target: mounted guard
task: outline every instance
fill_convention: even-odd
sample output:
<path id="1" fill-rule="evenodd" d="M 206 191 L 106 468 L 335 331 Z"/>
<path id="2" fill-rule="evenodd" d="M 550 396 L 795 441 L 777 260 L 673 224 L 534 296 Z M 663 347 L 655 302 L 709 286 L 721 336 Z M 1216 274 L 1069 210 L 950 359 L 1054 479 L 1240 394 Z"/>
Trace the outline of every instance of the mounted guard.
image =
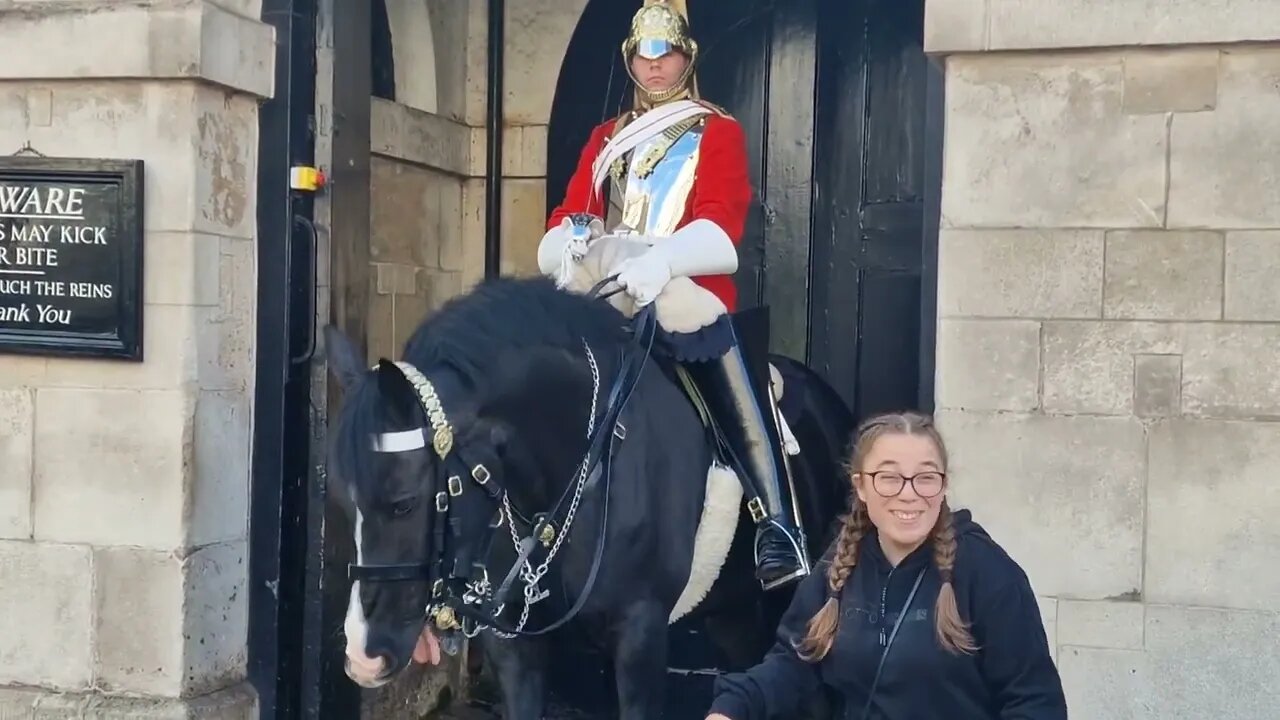
<path id="1" fill-rule="evenodd" d="M 736 471 L 746 491 L 748 509 L 756 526 L 756 576 L 766 590 L 783 587 L 810 572 L 805 538 L 801 529 L 788 455 L 798 452 L 778 409 L 768 359 L 768 314 L 763 308 L 737 314 L 733 275 L 738 267 L 737 245 L 743 234 L 751 197 L 744 133 L 739 123 L 722 109 L 700 99 L 694 71 L 699 45 L 691 38 L 683 0 L 648 0 L 635 15 L 621 50 L 634 86 L 633 109 L 593 129 L 561 203 L 551 214 L 537 253 L 540 270 L 570 290 L 584 292 L 611 276 L 626 294 L 612 301 L 627 314 L 653 302 L 667 350 L 676 358 L 686 389 L 704 411 L 718 441 L 720 455 Z"/>

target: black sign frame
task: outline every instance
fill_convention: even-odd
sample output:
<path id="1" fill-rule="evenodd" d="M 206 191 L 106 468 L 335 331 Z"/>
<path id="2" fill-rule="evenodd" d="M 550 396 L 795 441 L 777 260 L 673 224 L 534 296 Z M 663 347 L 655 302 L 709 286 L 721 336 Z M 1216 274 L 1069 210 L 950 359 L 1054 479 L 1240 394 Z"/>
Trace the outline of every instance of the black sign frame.
<path id="1" fill-rule="evenodd" d="M 144 160 L 98 159 L 34 156 L 0 156 L 0 181 L 115 184 L 118 201 L 112 213 L 118 222 L 113 254 L 119 259 L 120 273 L 113 300 L 115 304 L 115 331 L 110 333 L 89 333 L 73 331 L 19 330 L 0 328 L 0 353 L 57 357 L 103 358 L 137 362 L 143 361 L 144 255 Z"/>

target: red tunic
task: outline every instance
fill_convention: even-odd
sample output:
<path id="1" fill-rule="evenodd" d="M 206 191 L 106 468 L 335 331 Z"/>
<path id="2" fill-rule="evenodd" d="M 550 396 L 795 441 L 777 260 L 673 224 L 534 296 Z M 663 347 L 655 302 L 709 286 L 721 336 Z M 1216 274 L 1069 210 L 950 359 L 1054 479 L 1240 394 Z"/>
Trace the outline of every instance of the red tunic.
<path id="1" fill-rule="evenodd" d="M 697 172 L 678 229 L 697 219 L 710 220 L 723 229 L 735 246 L 741 241 L 751 197 L 744 133 L 736 120 L 722 115 L 707 115 L 699 150 Z M 592 164 L 616 123 L 616 119 L 605 122 L 594 129 L 583 150 L 577 167 L 568 184 L 564 199 L 550 215 L 546 229 L 550 229 L 571 213 L 586 212 L 591 194 Z M 705 275 L 691 279 L 717 296 L 731 313 L 736 309 L 736 288 L 732 275 Z M 602 208 L 592 207 L 591 211 L 598 215 L 603 214 Z"/>

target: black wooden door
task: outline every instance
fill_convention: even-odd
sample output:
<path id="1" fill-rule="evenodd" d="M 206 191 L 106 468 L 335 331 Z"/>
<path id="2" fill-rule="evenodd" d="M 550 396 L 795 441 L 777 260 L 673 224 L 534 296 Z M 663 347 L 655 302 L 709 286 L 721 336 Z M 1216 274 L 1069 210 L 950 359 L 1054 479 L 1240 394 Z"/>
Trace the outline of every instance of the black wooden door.
<path id="1" fill-rule="evenodd" d="M 932 334 L 935 233 L 925 233 L 926 197 L 932 178 L 927 179 L 927 149 L 941 146 L 926 141 L 927 62 L 922 50 L 923 3 L 916 0 L 872 0 L 864 2 L 821 0 L 816 127 L 812 248 L 809 363 L 827 377 L 860 417 L 879 411 L 931 405 L 931 398 L 920 398 L 922 366 L 932 373 L 932 344 L 928 342 L 922 358 L 922 336 Z"/>
<path id="2" fill-rule="evenodd" d="M 923 3 L 919 0 L 753 0 L 748 2 L 691 4 L 692 24 L 705 49 L 698 75 L 703 96 L 728 108 L 741 122 L 747 135 L 756 195 L 743 244 L 743 262 L 738 278 L 745 304 L 766 303 L 771 307 L 773 350 L 803 360 L 823 374 L 860 418 L 876 411 L 931 406 L 934 232 L 926 233 L 926 195 L 937 190 L 930 153 L 940 154 L 940 138 L 928 138 L 926 118 L 940 109 L 927 104 L 929 65 L 922 51 Z"/>
<path id="3" fill-rule="evenodd" d="M 698 73 L 702 96 L 725 107 L 742 124 L 747 139 L 755 197 L 741 246 L 742 255 L 738 277 L 742 306 L 769 304 L 773 350 L 801 359 L 806 358 L 806 315 L 814 138 L 815 32 L 816 0 L 748 0 L 744 2 L 699 4 L 691 8 L 691 23 L 703 47 Z"/>

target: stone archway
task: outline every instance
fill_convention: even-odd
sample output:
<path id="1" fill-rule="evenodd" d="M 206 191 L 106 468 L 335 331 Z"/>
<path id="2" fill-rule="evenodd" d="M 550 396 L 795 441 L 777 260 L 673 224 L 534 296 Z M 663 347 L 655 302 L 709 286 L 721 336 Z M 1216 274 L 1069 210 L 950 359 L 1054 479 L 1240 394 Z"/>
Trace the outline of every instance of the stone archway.
<path id="1" fill-rule="evenodd" d="M 536 250 L 546 220 L 548 128 L 563 60 L 588 0 L 510 0 L 506 3 L 503 87 L 503 114 L 504 120 L 503 175 L 502 268 L 504 273 L 536 273 Z"/>
<path id="2" fill-rule="evenodd" d="M 394 98 L 396 102 L 429 113 L 437 113 L 439 104 L 436 47 L 428 0 L 381 0 L 385 8 L 394 78 Z"/>
<path id="3" fill-rule="evenodd" d="M 548 125 L 546 179 L 547 213 L 558 204 L 578 161 L 581 149 L 594 127 L 621 112 L 629 82 L 619 49 L 629 30 L 630 19 L 641 5 L 640 0 L 590 0 L 585 6 L 563 53 L 549 113 Z"/>
<path id="4" fill-rule="evenodd" d="M 585 10 L 591 3 L 586 0 L 524 0 L 507 3 L 504 84 L 504 117 L 509 126 L 546 126 L 550 119 L 558 81 L 562 73 L 562 65 Z"/>

